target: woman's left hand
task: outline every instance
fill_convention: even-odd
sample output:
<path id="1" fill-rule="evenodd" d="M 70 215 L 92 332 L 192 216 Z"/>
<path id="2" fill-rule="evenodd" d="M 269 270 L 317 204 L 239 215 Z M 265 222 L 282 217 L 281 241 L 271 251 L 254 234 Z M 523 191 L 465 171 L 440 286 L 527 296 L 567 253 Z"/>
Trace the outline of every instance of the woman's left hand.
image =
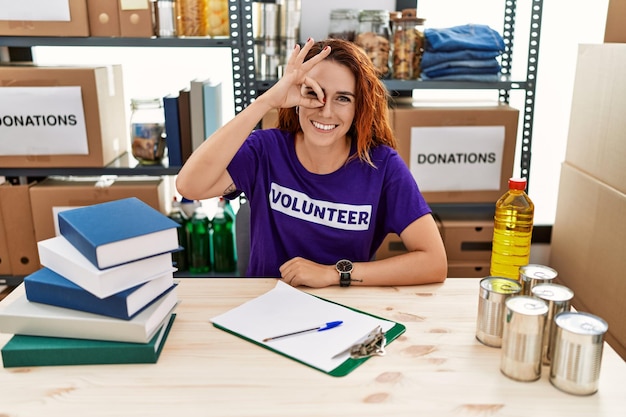
<path id="1" fill-rule="evenodd" d="M 290 285 L 295 287 L 300 286 L 304 286 L 316 288 L 320 288 L 338 284 L 339 282 L 339 276 L 334 266 L 322 265 L 300 257 L 296 257 L 284 263 L 279 269 L 283 280 Z"/>

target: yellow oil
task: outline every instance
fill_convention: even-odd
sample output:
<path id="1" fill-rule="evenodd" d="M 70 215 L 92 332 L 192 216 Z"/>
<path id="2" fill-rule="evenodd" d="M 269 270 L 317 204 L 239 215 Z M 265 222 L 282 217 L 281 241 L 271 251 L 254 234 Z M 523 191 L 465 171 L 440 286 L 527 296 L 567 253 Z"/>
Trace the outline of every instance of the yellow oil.
<path id="1" fill-rule="evenodd" d="M 497 202 L 494 220 L 494 232 L 492 244 L 490 275 L 504 277 L 519 280 L 519 267 L 529 264 L 534 211 L 534 205 L 528 196 L 521 190 L 510 190 Z"/>

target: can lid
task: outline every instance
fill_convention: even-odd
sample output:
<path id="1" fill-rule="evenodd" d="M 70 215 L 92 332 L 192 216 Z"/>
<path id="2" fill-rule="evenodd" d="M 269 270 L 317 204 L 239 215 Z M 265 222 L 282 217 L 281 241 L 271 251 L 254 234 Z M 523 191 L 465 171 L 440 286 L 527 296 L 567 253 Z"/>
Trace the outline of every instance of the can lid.
<path id="1" fill-rule="evenodd" d="M 521 292 L 521 284 L 517 281 L 508 278 L 491 276 L 484 278 L 480 281 L 480 286 L 484 289 L 488 291 L 503 294 L 513 294 Z"/>
<path id="2" fill-rule="evenodd" d="M 570 332 L 583 335 L 600 335 L 606 333 L 608 326 L 607 322 L 601 318 L 592 314 L 583 312 L 563 312 L 556 315 L 555 319 L 555 324 L 559 327 Z"/>
<path id="3" fill-rule="evenodd" d="M 532 287 L 531 291 L 533 295 L 539 298 L 550 301 L 567 301 L 572 299 L 574 295 L 573 291 L 569 288 L 565 286 L 557 284 L 551 283 L 542 283 L 536 285 Z"/>
<path id="4" fill-rule="evenodd" d="M 524 266 L 520 267 L 520 274 L 526 277 L 530 278 L 534 278 L 538 279 L 547 280 L 557 278 L 558 274 L 556 270 L 547 266 L 535 264 L 529 264 Z"/>
<path id="5" fill-rule="evenodd" d="M 522 190 L 522 191 L 526 189 L 527 182 L 526 178 L 510 178 L 508 182 L 508 185 L 509 189 L 518 190 Z"/>
<path id="6" fill-rule="evenodd" d="M 538 298 L 522 295 L 510 297 L 506 301 L 506 306 L 512 311 L 526 315 L 540 315 L 547 314 L 548 310 L 548 306 L 544 300 Z"/>

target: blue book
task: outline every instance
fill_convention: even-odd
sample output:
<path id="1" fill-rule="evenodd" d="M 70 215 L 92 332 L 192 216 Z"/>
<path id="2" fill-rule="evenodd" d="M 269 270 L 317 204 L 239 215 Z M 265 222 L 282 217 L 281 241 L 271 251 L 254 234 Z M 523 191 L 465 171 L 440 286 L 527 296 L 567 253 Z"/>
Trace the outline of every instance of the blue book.
<path id="1" fill-rule="evenodd" d="M 174 286 L 173 272 L 166 273 L 147 282 L 104 298 L 100 298 L 48 268 L 44 267 L 39 270 L 25 277 L 23 282 L 27 299 L 31 301 L 123 319 L 129 320 Z"/>
<path id="2" fill-rule="evenodd" d="M 179 246 L 177 229 L 180 225 L 162 213 L 135 197 L 127 198 L 76 208 L 58 212 L 59 232 L 94 265 L 100 269 L 104 269 L 160 254 L 177 250 Z"/>
<path id="3" fill-rule="evenodd" d="M 183 163 L 182 157 L 180 124 L 179 120 L 178 97 L 177 95 L 166 95 L 163 99 L 165 122 L 166 142 L 168 150 L 169 166 L 172 167 L 180 167 Z"/>
<path id="4" fill-rule="evenodd" d="M 156 363 L 161 353 L 168 336 L 176 315 L 172 313 L 167 321 L 148 343 L 136 343 L 83 339 L 20 335 L 14 335 L 1 350 L 3 364 L 4 368 L 15 367 L 99 364 L 119 364 Z"/>
<path id="5" fill-rule="evenodd" d="M 203 99 L 204 121 L 204 136 L 205 140 L 213 134 L 217 129 L 221 127 L 223 122 L 222 109 L 222 83 L 218 81 L 213 81 L 209 79 L 203 83 Z"/>

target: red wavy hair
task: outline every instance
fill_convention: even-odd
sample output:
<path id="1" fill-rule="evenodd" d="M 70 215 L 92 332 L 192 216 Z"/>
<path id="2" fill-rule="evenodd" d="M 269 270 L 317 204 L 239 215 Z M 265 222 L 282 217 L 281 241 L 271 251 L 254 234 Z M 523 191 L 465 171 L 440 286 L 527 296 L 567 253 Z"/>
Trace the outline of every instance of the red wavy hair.
<path id="1" fill-rule="evenodd" d="M 346 67 L 353 73 L 356 82 L 355 115 L 352 125 L 348 132 L 349 137 L 356 140 L 357 155 L 359 159 L 371 165 L 370 150 L 377 145 L 386 145 L 395 149 L 397 145 L 389 122 L 388 103 L 389 95 L 387 89 L 378 77 L 377 72 L 370 60 L 360 48 L 351 42 L 339 39 L 329 39 L 315 43 L 306 56 L 305 61 L 321 52 L 324 47 L 328 46 L 332 49 L 330 55 L 324 59 L 333 61 Z M 291 108 L 281 108 L 278 112 L 278 128 L 286 130 L 294 134 L 302 131 L 295 106 Z"/>

